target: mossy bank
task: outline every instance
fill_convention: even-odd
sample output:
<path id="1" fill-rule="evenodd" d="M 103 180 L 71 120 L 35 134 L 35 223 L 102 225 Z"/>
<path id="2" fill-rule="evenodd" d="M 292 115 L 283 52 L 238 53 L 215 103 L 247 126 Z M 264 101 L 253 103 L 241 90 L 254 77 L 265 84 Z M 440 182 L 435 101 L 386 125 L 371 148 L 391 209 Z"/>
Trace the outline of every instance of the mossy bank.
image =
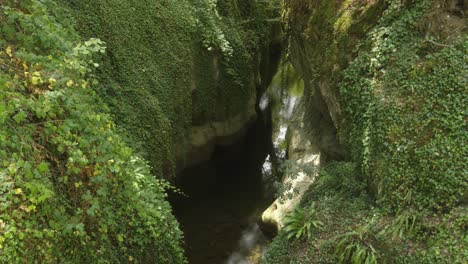
<path id="1" fill-rule="evenodd" d="M 264 217 L 267 221 L 279 222 L 280 227 L 284 227 L 265 256 L 264 263 L 465 263 L 467 258 L 467 175 L 465 167 L 467 162 L 466 131 L 467 77 L 466 1 L 351 1 L 284 1 L 284 28 L 288 41 L 287 58 L 302 75 L 305 87 L 304 95 L 295 110 L 294 122 L 289 126 L 288 153 L 290 161 L 285 171 L 285 183 L 290 183 L 292 178 L 304 181 L 304 174 L 308 175 L 309 188 L 299 186 L 300 196 L 295 198 L 299 204 L 296 209 L 289 208 L 287 217 L 283 211 L 280 217 L 274 215 L 274 210 L 281 210 L 281 200 L 275 202 Z M 313 154 L 321 158 L 319 164 L 304 161 L 304 157 Z"/>

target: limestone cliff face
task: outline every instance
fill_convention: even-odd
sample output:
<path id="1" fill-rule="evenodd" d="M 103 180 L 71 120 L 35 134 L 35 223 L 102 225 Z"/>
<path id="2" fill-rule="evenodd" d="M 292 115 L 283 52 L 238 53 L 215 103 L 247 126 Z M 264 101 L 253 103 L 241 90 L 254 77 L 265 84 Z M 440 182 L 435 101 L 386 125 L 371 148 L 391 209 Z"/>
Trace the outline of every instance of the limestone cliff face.
<path id="1" fill-rule="evenodd" d="M 311 127 L 308 119 L 305 114 L 306 101 L 303 97 L 302 100 L 294 109 L 293 116 L 288 127 L 287 138 L 287 152 L 289 161 L 294 162 L 294 166 L 318 166 L 323 162 L 324 156 L 321 152 L 320 145 L 320 137 L 316 137 L 321 133 L 319 127 L 321 122 L 320 115 L 316 115 L 315 123 Z M 308 188 L 313 181 L 315 175 L 309 175 L 302 171 L 298 171 L 295 175 L 284 175 L 282 181 L 283 185 L 288 186 L 285 197 L 276 199 L 262 214 L 262 223 L 266 229 L 273 229 L 280 230 L 283 226 L 283 218 L 294 209 L 301 199 L 303 194 Z M 293 193 L 294 191 L 297 195 L 287 196 L 287 193 Z"/>
<path id="2" fill-rule="evenodd" d="M 342 113 L 338 89 L 338 84 L 341 80 L 343 71 L 356 56 L 356 45 L 363 40 L 367 31 L 376 24 L 383 10 L 384 0 L 374 1 L 286 1 L 286 23 L 289 39 L 289 48 L 291 61 L 304 80 L 306 95 L 313 99 L 306 99 L 311 105 L 308 112 L 318 112 L 336 128 L 338 128 Z"/>
<path id="3" fill-rule="evenodd" d="M 294 110 L 293 119 L 288 128 L 288 159 L 298 166 L 312 166 L 319 167 L 331 160 L 341 160 L 348 156 L 346 149 L 339 143 L 337 132 L 342 116 L 338 86 L 342 72 L 352 59 L 357 55 L 353 53 L 354 48 L 365 35 L 366 30 L 377 21 L 383 9 L 383 1 L 370 1 L 365 4 L 349 1 L 343 2 L 325 1 L 286 1 L 285 8 L 285 16 L 286 34 L 289 38 L 289 58 L 294 67 L 304 81 L 304 93 Z M 263 222 L 279 229 L 283 226 L 282 220 L 300 201 L 303 194 L 314 180 L 316 175 L 307 175 L 303 171 L 297 175 L 286 175 L 282 183 L 288 186 L 291 193 L 294 189 L 298 194 L 287 200 L 278 199 L 265 211 L 262 217 Z"/>

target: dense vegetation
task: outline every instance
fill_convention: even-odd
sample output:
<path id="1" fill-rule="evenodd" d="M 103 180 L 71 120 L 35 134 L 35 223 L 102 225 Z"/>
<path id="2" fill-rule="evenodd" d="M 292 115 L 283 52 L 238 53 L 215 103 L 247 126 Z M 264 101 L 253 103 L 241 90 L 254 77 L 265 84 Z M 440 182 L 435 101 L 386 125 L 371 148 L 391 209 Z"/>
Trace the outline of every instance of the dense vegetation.
<path id="1" fill-rule="evenodd" d="M 0 213 L 0 263 L 110 263 L 134 261 L 141 262 L 152 259 L 160 263 L 184 263 L 184 258 L 179 243 L 182 236 L 169 205 L 165 200 L 164 183 L 150 174 L 148 165 L 133 154 L 116 133 L 115 128 L 106 108 L 93 91 L 98 84 L 93 80 L 93 71 L 97 65 L 92 58 L 106 50 L 101 41 L 93 39 L 82 42 L 74 31 L 58 22 L 51 12 L 55 7 L 50 1 L 2 1 L 1 12 L 0 66 L 2 70 L 0 77 L 0 184 L 1 188 Z"/>
<path id="2" fill-rule="evenodd" d="M 97 91 L 110 108 L 119 129 L 127 135 L 128 142 L 143 156 L 149 161 L 155 174 L 173 175 L 173 167 L 177 161 L 181 163 L 191 139 L 192 125 L 202 125 L 214 121 L 222 121 L 247 109 L 249 100 L 255 96 L 259 76 L 258 69 L 261 59 L 261 50 L 267 50 L 269 46 L 269 24 L 267 20 L 272 11 L 268 2 L 221 0 L 223 1 L 203 0 L 190 1 L 186 0 L 102 1 L 86 0 L 78 1 L 60 0 L 65 12 L 70 14 L 78 30 L 84 38 L 98 37 L 106 43 L 107 50 L 96 76 L 101 84 Z"/>
<path id="3" fill-rule="evenodd" d="M 330 109 L 339 131 L 340 141 L 350 153 L 346 162 L 334 162 L 321 169 L 318 178 L 303 199 L 302 204 L 287 219 L 303 219 L 303 215 L 311 214 L 310 204 L 316 204 L 309 220 L 301 223 L 286 221 L 285 233 L 276 238 L 265 258 L 266 263 L 465 263 L 468 258 L 468 219 L 466 203 L 468 184 L 466 169 L 468 149 L 466 145 L 467 63 L 468 46 L 463 1 L 370 1 L 364 5 L 361 1 L 311 1 L 305 2 L 285 1 L 286 30 L 290 36 L 290 57 L 301 72 L 308 74 L 310 67 L 315 75 L 305 76 L 306 83 L 313 83 L 307 88 L 323 94 L 316 84 L 324 85 L 339 101 L 340 109 Z M 288 242 L 287 237 L 299 237 L 303 240 Z M 306 56 L 296 50 L 305 45 Z M 297 236 L 291 236 L 291 229 L 296 231 Z M 323 222 L 324 226 L 313 226 L 318 222 Z"/>
<path id="4" fill-rule="evenodd" d="M 257 68 L 261 61 L 260 47 L 268 48 L 269 33 L 269 2 L 244 1 L 241 5 L 234 1 L 101 1 L 1 0 L 0 5 L 0 189 L 0 263 L 123 263 L 132 262 L 155 263 L 186 263 L 181 246 L 182 235 L 166 198 L 166 190 L 172 187 L 162 180 L 164 164 L 169 176 L 177 158 L 187 151 L 192 124 L 225 119 L 243 110 L 256 91 L 259 75 Z"/>
<path id="5" fill-rule="evenodd" d="M 274 1 L 200 0 L 55 0 L 0 0 L 0 263 L 187 263 L 181 245 L 183 237 L 166 197 L 166 191 L 173 188 L 162 178 L 173 176 L 177 162 L 182 162 L 189 147 L 193 127 L 226 120 L 245 110 L 272 78 L 275 64 L 270 62 L 272 41 L 279 41 L 270 29 L 278 10 Z M 352 0 L 340 1 L 318 0 L 303 1 L 283 0 L 283 22 L 286 38 L 285 71 L 276 76 L 289 76 L 294 86 L 301 82 L 306 104 L 320 98 L 324 105 L 303 108 L 307 111 L 319 110 L 336 129 L 344 154 L 320 168 L 299 168 L 317 176 L 299 206 L 285 218 L 285 227 L 265 253 L 264 263 L 465 263 L 468 258 L 467 169 L 467 72 L 466 1 L 442 0 Z M 308 111 L 304 117 L 316 114 Z"/>

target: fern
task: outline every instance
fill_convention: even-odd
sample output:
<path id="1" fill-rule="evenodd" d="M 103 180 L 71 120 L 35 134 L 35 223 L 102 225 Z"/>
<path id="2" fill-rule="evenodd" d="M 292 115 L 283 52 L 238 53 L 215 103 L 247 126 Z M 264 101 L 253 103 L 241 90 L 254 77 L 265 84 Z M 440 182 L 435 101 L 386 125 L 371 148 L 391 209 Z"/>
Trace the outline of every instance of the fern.
<path id="1" fill-rule="evenodd" d="M 406 235 L 407 235 L 411 233 L 414 229 L 417 219 L 417 215 L 412 211 L 406 211 L 398 214 L 396 218 L 390 226 L 386 229 L 383 231 L 390 233 L 392 237 L 392 240 L 396 240 L 397 238 L 402 239 L 406 233 Z"/>
<path id="2" fill-rule="evenodd" d="M 289 240 L 293 239 L 297 240 L 307 236 L 307 240 L 311 238 L 313 228 L 314 229 L 320 229 L 320 227 L 324 225 L 321 221 L 314 219 L 316 216 L 316 212 L 315 203 L 312 203 L 309 207 L 305 209 L 298 207 L 290 214 L 285 217 L 284 222 L 285 225 L 284 230 Z"/>
<path id="3" fill-rule="evenodd" d="M 360 263 L 371 264 L 378 264 L 378 252 L 371 243 L 374 238 L 370 229 L 370 225 L 365 225 L 357 230 L 350 232 L 346 233 L 341 240 L 337 245 L 335 251 L 335 255 L 338 259 L 338 263 L 342 264 L 343 263 L 362 264 Z"/>

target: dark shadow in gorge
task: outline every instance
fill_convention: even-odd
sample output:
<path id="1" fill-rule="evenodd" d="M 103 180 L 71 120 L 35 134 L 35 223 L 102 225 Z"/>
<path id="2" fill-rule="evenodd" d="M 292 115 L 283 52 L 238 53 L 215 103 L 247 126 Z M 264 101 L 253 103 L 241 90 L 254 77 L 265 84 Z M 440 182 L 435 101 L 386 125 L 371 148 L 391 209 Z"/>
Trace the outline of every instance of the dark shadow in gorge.
<path id="1" fill-rule="evenodd" d="M 262 177 L 262 166 L 271 148 L 271 131 L 263 119 L 259 118 L 257 122 L 250 128 L 245 138 L 237 144 L 229 147 L 217 147 L 212 159 L 205 163 L 187 169 L 180 174 L 176 184 L 189 197 L 172 197 L 171 201 L 176 216 L 180 222 L 184 233 L 186 254 L 191 264 L 245 263 L 238 257 L 246 252 L 239 248 L 239 240 L 246 240 L 248 247 L 257 247 L 266 243 L 266 238 L 262 236 L 256 223 L 262 211 L 268 207 L 272 199 L 265 190 Z M 247 234 L 248 230 L 254 230 L 256 234 Z"/>

